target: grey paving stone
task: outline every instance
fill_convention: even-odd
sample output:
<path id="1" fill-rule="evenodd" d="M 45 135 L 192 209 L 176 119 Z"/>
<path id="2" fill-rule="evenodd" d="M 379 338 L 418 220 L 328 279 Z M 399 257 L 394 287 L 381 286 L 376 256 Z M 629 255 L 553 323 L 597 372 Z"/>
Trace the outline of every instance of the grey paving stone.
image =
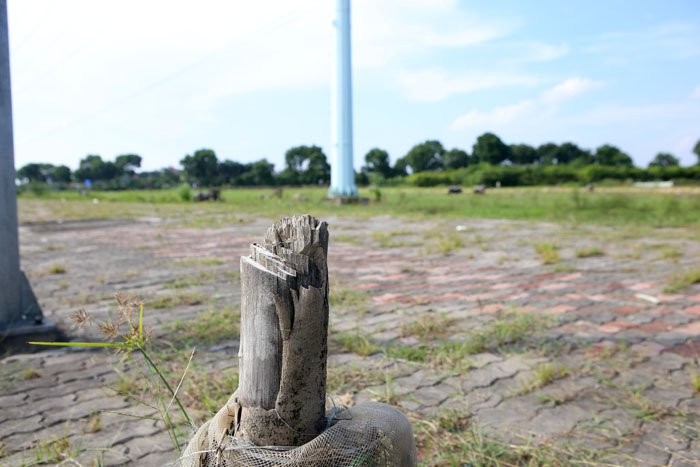
<path id="1" fill-rule="evenodd" d="M 488 387 L 496 381 L 500 379 L 513 377 L 519 371 L 528 369 L 528 367 L 518 360 L 510 362 L 506 361 L 490 364 L 481 368 L 471 371 L 466 375 L 462 383 L 462 387 L 463 391 L 468 392 L 474 389 Z"/>
<path id="2" fill-rule="evenodd" d="M 500 433 L 509 432 L 515 423 L 533 419 L 536 415 L 536 410 L 531 400 L 523 398 L 515 398 L 513 399 L 507 399 L 494 408 L 485 408 L 478 411 L 475 415 L 480 427 L 487 429 L 492 432 Z"/>
<path id="3" fill-rule="evenodd" d="M 690 388 L 681 388 L 677 389 L 673 388 L 654 387 L 644 392 L 644 396 L 656 404 L 668 409 L 676 409 L 682 400 L 692 398 L 694 391 Z"/>
<path id="4" fill-rule="evenodd" d="M 529 431 L 535 434 L 538 439 L 546 438 L 557 435 L 563 435 L 568 433 L 574 429 L 579 423 L 585 420 L 589 420 L 594 415 L 587 411 L 571 403 L 551 408 L 545 408 L 539 411 L 535 417 L 529 423 Z"/>
<path id="5" fill-rule="evenodd" d="M 686 334 L 674 331 L 670 331 L 666 332 L 660 333 L 654 336 L 654 340 L 659 343 L 665 346 L 674 346 L 682 344 L 688 340 L 688 335 Z"/>
<path id="6" fill-rule="evenodd" d="M 436 407 L 453 395 L 450 387 L 441 384 L 436 386 L 429 386 L 420 388 L 413 393 L 412 397 L 421 404 L 422 407 Z"/>

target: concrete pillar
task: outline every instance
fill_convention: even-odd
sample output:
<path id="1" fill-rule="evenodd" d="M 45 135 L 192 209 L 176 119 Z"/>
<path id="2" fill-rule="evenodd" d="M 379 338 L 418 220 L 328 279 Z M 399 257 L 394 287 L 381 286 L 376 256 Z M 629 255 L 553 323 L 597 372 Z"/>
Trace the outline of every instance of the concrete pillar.
<path id="1" fill-rule="evenodd" d="M 6 0 L 0 0 L 0 253 L 0 311 L 0 326 L 19 320 L 21 312 L 21 295 L 16 196 L 13 142 L 12 109 L 11 98 L 8 31 Z"/>
<path id="2" fill-rule="evenodd" d="M 331 124 L 332 140 L 331 155 L 331 186 L 328 195 L 335 197 L 356 198 L 358 194 L 354 179 L 353 160 L 353 124 L 352 101 L 351 50 L 350 0 L 337 0 L 336 9 L 336 19 L 334 23 L 336 30 L 336 61 L 334 71 L 332 98 L 332 120 Z"/>
<path id="3" fill-rule="evenodd" d="M 0 0 L 0 353 L 11 348 L 22 347 L 23 342 L 40 335 L 52 334 L 51 338 L 56 339 L 59 334 L 54 326 L 44 320 L 28 281 L 20 269 L 14 159 L 11 90 L 7 9 L 7 0 Z"/>

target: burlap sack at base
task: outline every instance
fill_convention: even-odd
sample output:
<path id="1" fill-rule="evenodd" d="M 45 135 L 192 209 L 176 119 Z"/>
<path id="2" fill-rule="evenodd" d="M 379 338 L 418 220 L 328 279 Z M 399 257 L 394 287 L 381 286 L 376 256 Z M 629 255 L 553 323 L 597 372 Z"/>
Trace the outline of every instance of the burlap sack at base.
<path id="1" fill-rule="evenodd" d="M 227 423 L 226 405 L 211 421 L 206 422 L 197 432 L 176 464 L 183 467 L 248 466 L 257 467 L 290 466 L 309 467 L 376 466 L 409 467 L 416 465 L 416 452 L 411 425 L 405 416 L 397 409 L 389 405 L 373 402 L 361 404 L 336 414 L 332 426 L 308 443 L 290 450 L 281 450 L 254 446 L 236 437 L 219 435 L 222 425 Z M 219 443 L 224 447 L 219 449 Z"/>

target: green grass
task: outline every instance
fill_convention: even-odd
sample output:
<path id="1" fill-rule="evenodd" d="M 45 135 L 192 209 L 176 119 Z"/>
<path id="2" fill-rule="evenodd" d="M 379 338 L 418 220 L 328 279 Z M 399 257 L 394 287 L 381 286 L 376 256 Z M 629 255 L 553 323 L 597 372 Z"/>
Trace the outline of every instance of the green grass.
<path id="1" fill-rule="evenodd" d="M 331 285 L 329 292 L 329 303 L 331 307 L 337 307 L 349 309 L 359 313 L 366 312 L 369 301 L 369 294 L 366 292 L 340 286 L 335 286 Z"/>
<path id="2" fill-rule="evenodd" d="M 386 347 L 385 350 L 387 357 L 416 362 L 425 362 L 429 357 L 431 353 L 431 349 L 427 346 L 423 345 L 413 346 L 398 344 L 394 344 Z"/>
<path id="3" fill-rule="evenodd" d="M 181 390 L 181 398 L 184 404 L 189 410 L 201 413 L 203 419 L 207 419 L 215 414 L 228 400 L 238 386 L 238 372 L 232 369 L 216 370 L 209 370 L 194 365 L 190 370 Z"/>
<path id="4" fill-rule="evenodd" d="M 700 283 L 700 267 L 696 268 L 688 269 L 673 276 L 669 282 L 664 288 L 664 292 L 669 293 L 674 293 L 679 292 L 695 284 Z"/>
<path id="5" fill-rule="evenodd" d="M 237 338 L 239 336 L 240 318 L 240 310 L 227 307 L 223 309 L 206 311 L 201 313 L 195 318 L 184 321 L 179 320 L 171 323 L 165 323 L 168 330 L 168 339 L 171 340 L 179 347 L 183 345 L 187 347 L 194 345 L 212 345 L 223 341 Z"/>
<path id="6" fill-rule="evenodd" d="M 414 245 L 415 243 L 408 242 L 400 237 L 413 235 L 413 232 L 406 230 L 392 230 L 387 232 L 382 231 L 372 232 L 371 236 L 378 244 L 381 248 L 396 248 Z"/>
<path id="7" fill-rule="evenodd" d="M 63 436 L 52 439 L 37 441 L 34 447 L 35 464 L 57 464 L 62 463 L 78 456 L 81 451 L 78 447 L 74 446 L 68 436 Z"/>
<path id="8" fill-rule="evenodd" d="M 550 320 L 532 314 L 515 312 L 507 312 L 501 314 L 494 320 L 465 335 L 462 340 L 435 340 L 440 334 L 435 330 L 429 330 L 423 337 L 426 342 L 417 345 L 391 344 L 384 348 L 384 352 L 387 357 L 428 364 L 434 367 L 459 371 L 468 369 L 471 365 L 469 356 L 488 351 L 500 352 L 507 350 L 517 350 L 517 346 L 522 344 L 536 332 L 546 328 L 550 325 Z M 353 339 L 363 339 L 363 344 L 373 346 L 372 342 L 361 336 L 354 334 Z"/>
<path id="9" fill-rule="evenodd" d="M 579 258 L 600 257 L 605 255 L 604 251 L 598 247 L 590 247 L 588 248 L 583 248 L 576 251 L 576 256 Z"/>
<path id="10" fill-rule="evenodd" d="M 416 337 L 423 342 L 428 342 L 445 336 L 452 331 L 452 327 L 456 320 L 443 314 L 437 315 L 431 314 L 422 316 L 416 320 L 401 326 L 401 333 L 402 337 L 412 336 Z"/>
<path id="11" fill-rule="evenodd" d="M 690 376 L 691 385 L 693 389 L 696 394 L 700 394 L 700 373 L 692 373 Z"/>
<path id="12" fill-rule="evenodd" d="M 48 273 L 51 274 L 57 275 L 58 274 L 64 274 L 66 273 L 66 269 L 64 266 L 55 264 L 51 265 L 48 269 Z"/>
<path id="13" fill-rule="evenodd" d="M 444 255 L 448 255 L 457 250 L 465 246 L 461 236 L 455 233 L 451 232 L 443 235 L 438 239 L 435 248 L 438 252 Z"/>
<path id="14" fill-rule="evenodd" d="M 564 378 L 570 374 L 570 370 L 568 368 L 558 364 L 552 363 L 544 363 L 534 368 L 532 377 L 522 388 L 520 392 L 522 394 L 529 393 L 536 389 L 546 386 L 557 380 Z"/>
<path id="15" fill-rule="evenodd" d="M 414 423 L 414 431 L 418 450 L 422 459 L 421 466 L 468 466 L 491 467 L 514 466 L 551 466 L 574 465 L 596 465 L 595 461 L 604 456 L 605 452 L 577 446 L 558 445 L 551 441 L 546 441 L 538 444 L 527 442 L 515 444 L 506 442 L 485 433 L 473 423 L 469 416 L 455 412 L 446 412 L 431 418 L 423 418 Z"/>
<path id="16" fill-rule="evenodd" d="M 149 307 L 153 309 L 166 309 L 181 306 L 194 306 L 205 302 L 206 298 L 202 293 L 196 292 L 184 292 L 171 295 L 160 296 L 148 301 Z"/>
<path id="17" fill-rule="evenodd" d="M 462 219 L 469 218 L 495 218 L 616 225 L 675 226 L 690 226 L 700 224 L 700 191 L 690 188 L 679 194 L 675 194 L 619 188 L 613 189 L 600 189 L 586 197 L 585 203 L 577 202 L 572 195 L 574 188 L 505 188 L 490 191 L 486 196 L 446 196 L 443 188 L 386 187 L 382 189 L 382 201 L 378 203 L 337 205 L 325 201 L 326 188 L 285 188 L 282 198 L 271 197 L 272 188 L 231 189 L 223 191 L 224 203 L 193 203 L 180 201 L 177 189 L 110 192 L 92 192 L 86 197 L 74 192 L 48 192 L 40 197 L 30 194 L 22 194 L 19 199 L 21 222 L 61 219 L 112 218 L 117 212 L 119 217 L 131 218 L 161 216 L 179 217 L 182 224 L 206 228 L 247 221 L 248 215 L 273 218 L 293 212 L 306 212 L 321 217 L 330 215 L 364 217 L 392 214 L 412 218 Z M 360 189 L 360 196 L 370 196 L 369 189 Z M 98 204 L 91 203 L 93 198 L 100 200 Z"/>
<path id="18" fill-rule="evenodd" d="M 380 347 L 366 337 L 357 333 L 350 333 L 347 332 L 343 333 L 337 333 L 332 338 L 332 342 L 340 346 L 344 351 L 354 353 L 363 356 L 368 356 L 380 351 Z"/>
<path id="19" fill-rule="evenodd" d="M 561 260 L 559 252 L 559 247 L 556 245 L 548 243 L 542 243 L 535 245 L 535 250 L 540 257 L 542 264 L 547 265 L 556 264 Z"/>

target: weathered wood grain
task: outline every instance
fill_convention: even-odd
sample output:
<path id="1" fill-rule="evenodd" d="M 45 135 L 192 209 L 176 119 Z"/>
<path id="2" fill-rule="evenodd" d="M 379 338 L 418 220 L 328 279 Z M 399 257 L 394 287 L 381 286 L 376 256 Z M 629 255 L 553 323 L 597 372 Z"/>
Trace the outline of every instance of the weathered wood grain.
<path id="1" fill-rule="evenodd" d="M 240 409 L 235 425 L 236 435 L 259 445 L 299 446 L 316 437 L 325 427 L 325 399 L 328 319 L 328 280 L 327 261 L 328 239 L 327 224 L 307 215 L 284 218 L 269 228 L 262 244 L 252 244 L 250 256 L 241 258 L 241 330 L 239 387 L 234 396 Z"/>

